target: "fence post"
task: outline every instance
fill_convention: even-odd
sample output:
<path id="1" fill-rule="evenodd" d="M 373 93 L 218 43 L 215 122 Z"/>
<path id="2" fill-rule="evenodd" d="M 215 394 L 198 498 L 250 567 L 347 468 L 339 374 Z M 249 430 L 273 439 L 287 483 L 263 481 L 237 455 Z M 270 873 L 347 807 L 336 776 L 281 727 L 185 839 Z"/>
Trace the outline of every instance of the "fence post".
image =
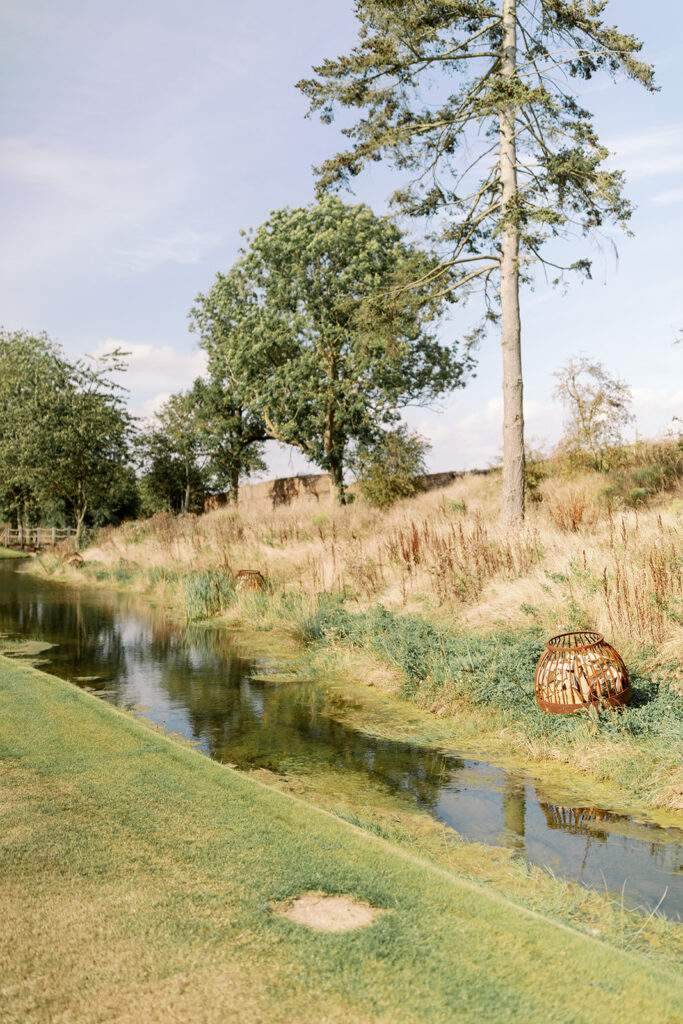
<path id="1" fill-rule="evenodd" d="M 5 545 L 8 549 L 10 546 L 10 526 L 6 526 L 4 531 L 5 535 Z"/>
<path id="2" fill-rule="evenodd" d="M 56 527 L 52 526 L 52 546 L 54 547 L 56 544 Z"/>

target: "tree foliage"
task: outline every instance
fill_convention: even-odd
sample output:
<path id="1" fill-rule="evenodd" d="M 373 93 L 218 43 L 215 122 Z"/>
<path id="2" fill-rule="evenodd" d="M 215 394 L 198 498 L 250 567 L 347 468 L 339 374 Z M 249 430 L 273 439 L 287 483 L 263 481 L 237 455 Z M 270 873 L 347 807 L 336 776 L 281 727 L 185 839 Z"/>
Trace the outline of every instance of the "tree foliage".
<path id="1" fill-rule="evenodd" d="M 65 384 L 65 375 L 56 347 L 45 334 L 31 335 L 24 332 L 11 332 L 1 331 L 0 336 L 0 498 L 5 515 L 24 522 L 38 510 L 36 492 L 40 489 L 42 469 L 47 461 L 49 449 L 46 426 L 51 416 L 52 399 Z"/>
<path id="2" fill-rule="evenodd" d="M 241 406 L 230 380 L 219 381 L 213 378 L 208 381 L 198 378 L 190 389 L 173 395 L 162 405 L 142 442 L 142 460 L 144 467 L 142 482 L 143 506 L 148 515 L 163 509 L 183 514 L 202 511 L 204 494 L 228 489 L 232 501 L 237 502 L 240 477 L 266 468 L 261 456 L 261 442 L 265 437 L 263 424 Z"/>
<path id="3" fill-rule="evenodd" d="M 87 515 L 95 522 L 115 518 L 118 509 L 135 506 L 131 490 L 130 443 L 134 429 L 132 419 L 124 407 L 120 388 L 112 379 L 111 372 L 123 369 L 122 352 L 114 352 L 100 360 L 67 360 L 58 346 L 43 334 L 35 336 L 24 332 L 0 332 L 0 490 L 6 510 L 20 521 L 38 520 L 42 514 L 62 515 L 76 526 L 78 544 Z"/>
<path id="4" fill-rule="evenodd" d="M 444 299 L 432 282 L 439 263 L 404 241 L 398 229 L 363 205 L 349 206 L 330 196 L 315 206 L 277 211 L 250 238 L 230 272 L 218 275 L 210 292 L 199 297 L 190 317 L 207 353 L 212 377 L 230 384 L 244 414 L 263 424 L 266 436 L 296 447 L 331 474 L 340 500 L 344 500 L 344 470 L 356 444 L 369 445 L 398 419 L 398 409 L 410 403 L 427 404 L 446 391 L 462 385 L 467 359 L 457 360 L 454 348 L 438 343 L 431 326 L 443 311 Z"/>
<path id="5" fill-rule="evenodd" d="M 192 391 L 198 406 L 198 415 L 202 433 L 203 447 L 206 457 L 206 473 L 211 491 L 227 491 L 230 500 L 235 504 L 238 500 L 240 479 L 250 474 L 264 471 L 267 467 L 263 459 L 263 443 L 267 438 L 265 426 L 258 413 L 246 406 L 229 376 L 224 375 L 221 379 L 214 375 L 208 381 L 196 380 Z"/>
<path id="6" fill-rule="evenodd" d="M 166 502 L 171 509 L 185 515 L 191 510 L 201 511 L 204 488 L 204 467 L 206 460 L 202 423 L 193 389 L 172 395 L 156 413 L 153 427 L 147 433 L 143 443 L 147 505 L 154 505 L 154 501 L 149 502 L 154 492 Z"/>
<path id="7" fill-rule="evenodd" d="M 501 315 L 504 369 L 504 510 L 508 519 L 523 515 L 523 415 L 518 292 L 520 280 L 532 280 L 536 266 L 548 267 L 556 281 L 569 269 L 590 274 L 590 262 L 584 254 L 567 262 L 557 253 L 554 239 L 592 235 L 611 223 L 626 225 L 632 210 L 623 193 L 623 175 L 606 165 L 608 150 L 599 140 L 589 112 L 577 101 L 572 81 L 590 79 L 599 71 L 627 77 L 653 90 L 653 69 L 637 58 L 642 43 L 605 22 L 606 0 L 417 0 L 411 4 L 385 0 L 358 0 L 359 42 L 348 54 L 322 62 L 299 86 L 323 121 L 331 123 L 339 106 L 358 112 L 354 123 L 343 129 L 350 146 L 318 167 L 319 192 L 348 186 L 367 164 L 387 157 L 406 180 L 391 198 L 397 211 L 421 219 L 439 257 L 444 289 L 456 289 L 466 297 L 480 285 L 484 296 L 484 317 L 476 333 Z"/>
<path id="8" fill-rule="evenodd" d="M 567 414 L 561 447 L 574 464 L 587 464 L 601 472 L 608 466 L 610 451 L 624 443 L 623 430 L 634 418 L 631 412 L 631 389 L 624 381 L 611 376 L 601 362 L 592 361 L 585 356 L 570 360 L 554 374 L 557 381 L 553 394 L 565 407 Z"/>
<path id="9" fill-rule="evenodd" d="M 426 458 L 431 446 L 422 437 L 402 424 L 395 429 L 387 432 L 371 447 L 361 445 L 355 455 L 353 468 L 358 480 L 361 492 L 368 504 L 381 509 L 387 508 L 399 500 L 413 496 L 420 488 L 419 478 L 426 473 Z"/>

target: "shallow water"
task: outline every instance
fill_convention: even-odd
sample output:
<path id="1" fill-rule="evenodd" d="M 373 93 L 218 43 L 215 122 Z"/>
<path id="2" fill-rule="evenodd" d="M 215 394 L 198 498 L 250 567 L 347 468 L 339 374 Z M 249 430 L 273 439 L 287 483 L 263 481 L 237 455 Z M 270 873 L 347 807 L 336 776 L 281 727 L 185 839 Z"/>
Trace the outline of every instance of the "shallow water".
<path id="1" fill-rule="evenodd" d="M 146 602 L 126 595 L 96 590 L 74 590 L 18 572 L 20 561 L 0 559 L 0 635 L 45 641 L 57 645 L 42 656 L 46 670 L 89 689 L 120 707 L 137 708 L 145 717 L 196 742 L 209 757 L 243 768 L 263 767 L 276 772 L 326 772 L 342 786 L 350 784 L 370 800 L 387 795 L 424 810 L 468 839 L 507 847 L 527 860 L 584 884 L 623 895 L 626 903 L 650 911 L 660 903 L 659 912 L 677 920 L 683 918 L 683 830 L 669 829 L 604 808 L 586 806 L 548 792 L 533 778 L 468 756 L 370 737 L 343 722 L 343 706 L 335 713 L 325 681 L 283 681 L 267 661 L 248 661 L 236 655 L 226 630 L 197 630 L 191 636 Z"/>

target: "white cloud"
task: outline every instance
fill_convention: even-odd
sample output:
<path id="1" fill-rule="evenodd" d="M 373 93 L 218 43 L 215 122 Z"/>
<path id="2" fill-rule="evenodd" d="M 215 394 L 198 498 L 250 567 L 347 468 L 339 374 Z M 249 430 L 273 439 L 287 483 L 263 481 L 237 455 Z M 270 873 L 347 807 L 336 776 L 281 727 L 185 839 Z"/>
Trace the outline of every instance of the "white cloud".
<path id="1" fill-rule="evenodd" d="M 676 205 L 683 202 L 683 188 L 678 187 L 664 192 L 652 197 L 651 202 L 658 205 L 665 206 Z"/>
<path id="2" fill-rule="evenodd" d="M 153 415 L 159 407 L 171 394 L 189 388 L 196 378 L 203 375 L 206 369 L 206 357 L 203 351 L 194 349 L 180 352 L 169 345 L 158 345 L 130 342 L 125 340 L 109 338 L 99 344 L 91 354 L 98 357 L 119 349 L 129 353 L 126 359 L 129 368 L 120 378 L 130 393 L 131 406 L 135 412 L 145 416 Z"/>
<path id="3" fill-rule="evenodd" d="M 105 189 L 110 191 L 116 183 L 134 176 L 138 170 L 134 162 L 117 160 L 101 157 L 59 140 L 50 140 L 34 136 L 11 136 L 0 140 L 0 175 L 10 182 L 33 186 L 59 193 L 62 198 L 77 198 L 81 203 L 101 198 Z"/>
<path id="4" fill-rule="evenodd" d="M 142 402 L 132 410 L 134 414 L 142 417 L 146 420 L 153 419 L 156 415 L 161 407 L 171 396 L 171 392 L 161 392 Z"/>
<path id="5" fill-rule="evenodd" d="M 71 260 L 106 262 L 138 273 L 166 263 L 195 264 L 221 241 L 213 226 L 207 226 L 192 212 L 182 213 L 190 187 L 191 168 L 176 159 L 171 159 L 162 146 L 151 143 L 129 158 L 97 152 L 60 140 L 31 135 L 0 138 L 0 180 L 10 201 L 4 225 L 5 245 L 3 277 L 21 279 L 41 266 L 63 266 Z"/>
<path id="6" fill-rule="evenodd" d="M 633 410 L 636 416 L 639 432 L 642 436 L 655 437 L 662 436 L 670 426 L 674 416 L 683 416 L 683 387 L 658 388 L 636 387 L 632 388 L 633 402 Z M 681 368 L 683 371 L 683 353 L 681 353 Z"/>
<path id="7" fill-rule="evenodd" d="M 124 265 L 132 271 L 144 270 L 164 263 L 197 264 L 206 256 L 207 252 L 220 244 L 220 236 L 214 232 L 202 232 L 189 227 L 167 235 L 141 240 L 135 248 L 118 250 Z"/>
<path id="8" fill-rule="evenodd" d="M 619 165 L 625 169 L 630 180 L 683 172 L 683 124 L 675 124 L 615 139 L 607 143 L 608 147 L 613 153 Z"/>
<path id="9" fill-rule="evenodd" d="M 479 408 L 463 415 L 461 410 L 464 403 L 447 407 L 440 413 L 410 410 L 404 417 L 409 426 L 423 435 L 433 445 L 428 460 L 431 471 L 439 471 L 484 468 L 501 457 L 502 448 L 503 404 L 502 396 L 486 400 Z M 532 448 L 545 448 L 559 438 L 562 424 L 562 410 L 551 403 L 530 399 L 525 402 L 525 434 Z"/>

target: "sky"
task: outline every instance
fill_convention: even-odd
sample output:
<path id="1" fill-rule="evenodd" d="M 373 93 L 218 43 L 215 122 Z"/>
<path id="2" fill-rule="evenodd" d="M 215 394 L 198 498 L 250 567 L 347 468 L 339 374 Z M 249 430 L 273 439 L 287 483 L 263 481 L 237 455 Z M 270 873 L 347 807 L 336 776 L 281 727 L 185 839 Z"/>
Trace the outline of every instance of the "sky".
<path id="1" fill-rule="evenodd" d="M 293 85 L 323 59 L 349 51 L 357 36 L 351 0 L 263 0 L 258 5 L 219 0 L 4 0 L 0 6 L 0 58 L 3 78 L 0 114 L 0 324 L 10 330 L 46 331 L 73 357 L 121 346 L 131 354 L 126 378 L 132 411 L 147 417 L 172 393 L 188 386 L 204 369 L 204 358 L 188 328 L 188 313 L 197 295 L 234 262 L 244 229 L 260 225 L 274 209 L 313 201 L 313 167 L 341 147 L 340 129 L 306 117 L 307 103 Z M 554 371 L 575 355 L 588 354 L 631 385 L 638 436 L 661 436 L 683 408 L 683 344 L 674 344 L 683 326 L 683 64 L 680 60 L 683 7 L 677 0 L 610 0 L 607 19 L 644 40 L 643 57 L 655 65 L 660 92 L 652 94 L 629 82 L 598 78 L 582 87 L 581 100 L 595 115 L 598 132 L 627 178 L 627 193 L 636 205 L 631 238 L 617 235 L 593 250 L 593 280 L 558 291 L 540 281 L 522 297 L 526 433 L 533 448 L 549 448 L 562 434 L 562 410 L 553 402 Z M 443 398 L 437 410 L 408 409 L 404 419 L 431 441 L 430 471 L 484 467 L 500 457 L 502 425 L 500 342 L 493 333 L 480 347 L 476 375 L 465 388 Z M 365 201 L 382 214 L 399 179 L 382 163 L 361 177 L 349 201 Z M 317 470 L 297 453 L 271 443 L 268 447 L 269 476 Z M 477 318 L 476 299 L 470 309 L 457 309 L 443 329 L 444 340 L 462 337 Z"/>

